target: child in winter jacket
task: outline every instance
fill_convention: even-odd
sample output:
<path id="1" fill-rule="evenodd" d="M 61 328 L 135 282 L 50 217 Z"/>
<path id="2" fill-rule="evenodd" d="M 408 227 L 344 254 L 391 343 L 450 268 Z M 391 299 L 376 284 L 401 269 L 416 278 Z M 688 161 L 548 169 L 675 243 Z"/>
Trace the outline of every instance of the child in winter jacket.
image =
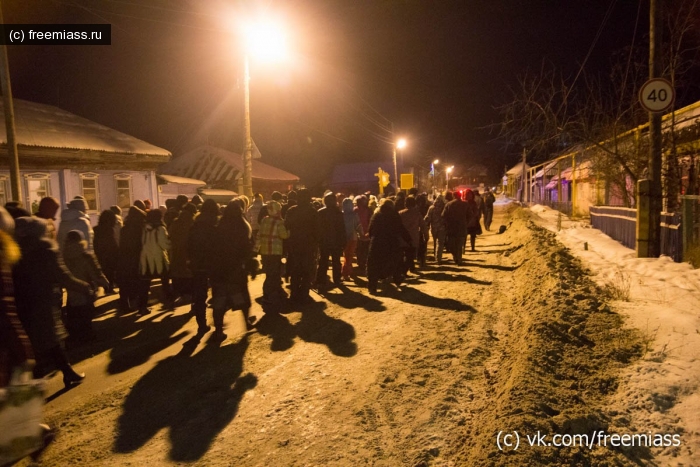
<path id="1" fill-rule="evenodd" d="M 261 220 L 259 227 L 257 242 L 258 250 L 261 256 L 263 271 L 266 276 L 263 286 L 263 300 L 268 303 L 279 304 L 286 296 L 281 284 L 281 269 L 282 265 L 281 261 L 283 254 L 283 240 L 288 238 L 289 234 L 285 227 L 283 219 L 281 217 L 281 205 L 276 201 L 270 201 L 267 205 L 267 211 L 268 215 Z"/>
<path id="2" fill-rule="evenodd" d="M 91 285 L 93 291 L 99 286 L 109 290 L 110 284 L 102 272 L 94 255 L 87 251 L 87 243 L 82 232 L 78 230 L 72 230 L 67 233 L 63 247 L 63 255 L 64 263 L 73 276 Z M 87 293 L 68 289 L 67 305 L 63 312 L 63 320 L 71 341 L 85 341 L 94 338 L 94 333 L 92 329 L 92 319 L 95 311 L 94 302 L 94 293 Z"/>

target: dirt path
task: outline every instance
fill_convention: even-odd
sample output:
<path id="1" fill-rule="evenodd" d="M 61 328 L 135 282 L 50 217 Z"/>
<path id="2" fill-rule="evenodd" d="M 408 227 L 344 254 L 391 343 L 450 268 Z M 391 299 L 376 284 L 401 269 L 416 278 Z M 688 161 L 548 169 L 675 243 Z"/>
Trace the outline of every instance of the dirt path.
<path id="1" fill-rule="evenodd" d="M 74 353 L 89 376 L 84 385 L 53 398 L 47 407 L 47 419 L 60 429 L 57 441 L 45 454 L 43 465 L 161 465 L 190 462 L 215 466 L 371 465 L 376 466 L 557 465 L 595 459 L 594 465 L 626 465 L 645 453 L 528 446 L 510 454 L 497 451 L 496 434 L 501 430 L 583 432 L 606 428 L 608 416 L 598 410 L 608 393 L 615 390 L 618 370 L 636 356 L 638 341 L 607 308 L 576 262 L 548 233 L 534 227 L 520 211 L 505 235 L 487 233 L 478 240 L 476 253 L 467 253 L 464 266 L 432 264 L 399 289 L 387 285 L 375 298 L 358 285 L 332 291 L 300 312 L 262 318 L 258 332 L 244 335 L 241 315 L 228 314 L 230 339 L 220 345 L 194 339 L 195 324 L 184 308 L 139 319 L 107 313 L 96 323 L 102 343 Z M 61 387 L 57 377 L 50 382 L 49 395 Z M 506 210 L 497 213 L 495 226 L 505 222 Z M 260 295 L 261 278 L 251 288 L 254 297 Z"/>

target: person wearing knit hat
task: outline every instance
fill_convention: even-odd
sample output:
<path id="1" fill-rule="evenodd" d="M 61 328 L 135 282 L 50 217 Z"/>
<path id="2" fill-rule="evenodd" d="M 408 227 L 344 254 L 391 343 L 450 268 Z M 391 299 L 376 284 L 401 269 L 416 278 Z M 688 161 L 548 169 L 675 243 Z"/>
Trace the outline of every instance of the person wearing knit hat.
<path id="1" fill-rule="evenodd" d="M 62 211 L 61 216 L 61 221 L 59 225 L 56 239 L 61 250 L 64 245 L 67 233 L 72 230 L 78 230 L 82 232 L 87 242 L 87 247 L 88 251 L 93 251 L 93 231 L 89 217 L 86 213 L 88 209 L 87 201 L 83 197 L 77 196 L 68 203 L 68 208 Z"/>
<path id="2" fill-rule="evenodd" d="M 43 197 L 39 203 L 39 208 L 36 214 L 37 217 L 47 220 L 47 235 L 56 241 L 57 233 L 55 222 L 55 217 L 60 205 L 56 199 L 51 197 Z"/>
<path id="3" fill-rule="evenodd" d="M 289 237 L 289 234 L 285 227 L 284 222 L 281 217 L 281 205 L 276 201 L 270 201 L 267 205 L 268 216 L 262 219 L 258 233 L 257 248 L 261 256 L 263 271 L 266 276 L 263 286 L 263 303 L 269 305 L 280 305 L 287 296 L 282 286 L 281 278 L 282 270 L 283 241 Z"/>
<path id="4" fill-rule="evenodd" d="M 146 212 L 147 210 L 144 201 L 140 200 L 135 200 L 133 204 L 133 206 L 135 206 L 141 210 L 141 211 Z"/>

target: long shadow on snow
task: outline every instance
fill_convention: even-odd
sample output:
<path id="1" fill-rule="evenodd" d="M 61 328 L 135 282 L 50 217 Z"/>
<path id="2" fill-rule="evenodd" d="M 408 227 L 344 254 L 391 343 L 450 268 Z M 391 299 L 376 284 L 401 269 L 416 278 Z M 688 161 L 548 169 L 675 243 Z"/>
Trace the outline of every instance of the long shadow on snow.
<path id="1" fill-rule="evenodd" d="M 296 334 L 302 339 L 308 342 L 320 343 L 326 345 L 334 355 L 345 357 L 349 357 L 354 356 L 357 352 L 357 346 L 354 341 L 356 334 L 353 326 L 342 320 L 328 316 L 324 311 L 327 303 L 315 301 L 305 305 L 302 314 L 301 319 L 295 326 Z"/>
<path id="2" fill-rule="evenodd" d="M 442 298 L 434 297 L 404 284 L 400 286 L 400 290 L 390 285 L 385 285 L 382 290 L 383 294 L 397 300 L 428 307 L 455 311 L 458 312 L 464 311 L 477 312 L 475 308 L 467 304 L 451 298 Z"/>
<path id="3" fill-rule="evenodd" d="M 207 452 L 216 436 L 234 419 L 244 393 L 257 385 L 257 377 L 250 373 L 241 376 L 244 356 L 249 344 L 247 335 L 237 343 L 220 347 L 218 343 L 210 340 L 200 352 L 192 356 L 200 338 L 195 336 L 184 344 L 181 353 L 162 360 L 135 384 L 123 403 L 123 412 L 118 421 L 117 435 L 114 445 L 114 451 L 120 453 L 132 452 L 142 447 L 163 428 L 169 428 L 170 449 L 169 458 L 177 462 L 191 462 L 199 460 Z"/>
<path id="4" fill-rule="evenodd" d="M 386 309 L 382 302 L 374 298 L 355 291 L 344 285 L 341 285 L 338 289 L 322 294 L 325 299 L 344 308 L 351 309 L 360 307 L 371 312 L 378 312 L 385 311 Z M 360 284 L 358 280 L 358 287 Z M 366 281 L 363 281 L 366 285 Z"/>
<path id="5" fill-rule="evenodd" d="M 326 302 L 311 301 L 301 304 L 290 304 L 285 308 L 285 312 L 301 311 L 301 320 L 293 326 L 287 318 L 274 312 L 267 313 L 256 322 L 256 328 L 261 335 L 269 336 L 272 340 L 271 351 L 283 351 L 292 347 L 297 336 L 303 340 L 326 345 L 333 354 L 344 357 L 354 356 L 357 352 L 357 346 L 354 341 L 356 334 L 353 326 L 342 320 L 328 316 L 324 311 Z"/>
<path id="6" fill-rule="evenodd" d="M 192 318 L 189 313 L 175 314 L 168 312 L 150 313 L 147 320 L 134 324 L 139 333 L 123 338 L 115 344 L 110 353 L 111 360 L 107 368 L 108 373 L 113 374 L 120 373 L 147 362 L 151 356 L 172 345 L 187 335 L 187 331 L 176 332 Z"/>

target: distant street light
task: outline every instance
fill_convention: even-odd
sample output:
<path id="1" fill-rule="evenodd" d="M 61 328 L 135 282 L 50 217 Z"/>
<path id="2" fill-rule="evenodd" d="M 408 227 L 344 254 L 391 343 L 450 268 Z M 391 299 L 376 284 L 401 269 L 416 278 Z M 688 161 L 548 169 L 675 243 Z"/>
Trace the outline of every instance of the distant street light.
<path id="1" fill-rule="evenodd" d="M 252 199 L 253 194 L 252 183 L 252 165 L 253 143 L 251 135 L 250 106 L 250 90 L 249 83 L 250 79 L 249 60 L 249 55 L 266 62 L 279 61 L 287 56 L 286 40 L 280 27 L 272 22 L 247 23 L 244 28 L 245 37 L 244 72 L 244 112 L 245 142 L 243 158 L 243 194 Z"/>
<path id="2" fill-rule="evenodd" d="M 405 139 L 401 137 L 394 145 L 393 152 L 393 156 L 394 174 L 397 190 L 401 190 L 398 176 L 397 163 L 397 149 L 401 150 L 406 147 L 407 143 Z"/>
<path id="3" fill-rule="evenodd" d="M 454 168 L 454 166 L 451 166 L 445 169 L 447 170 L 445 171 L 446 175 L 446 189 L 449 190 L 449 184 L 450 174 Z"/>

